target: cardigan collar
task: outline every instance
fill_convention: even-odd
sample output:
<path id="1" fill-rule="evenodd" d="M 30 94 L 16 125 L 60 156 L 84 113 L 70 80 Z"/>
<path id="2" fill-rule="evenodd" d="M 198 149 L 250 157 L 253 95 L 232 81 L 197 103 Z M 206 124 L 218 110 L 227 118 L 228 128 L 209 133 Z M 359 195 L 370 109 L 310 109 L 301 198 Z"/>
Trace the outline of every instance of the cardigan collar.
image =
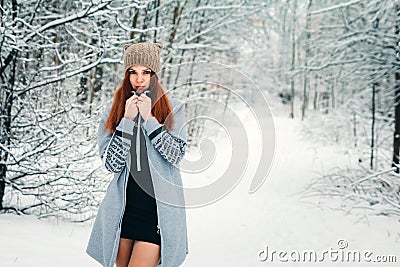
<path id="1" fill-rule="evenodd" d="M 136 143 L 136 155 L 137 167 L 137 171 L 141 171 L 140 154 L 140 140 L 141 122 L 141 116 L 139 112 L 137 116 L 135 119 L 135 120 L 137 124 Z M 137 91 L 132 90 L 132 94 L 134 94 L 139 96 L 142 94 L 140 93 L 135 92 Z M 147 96 L 150 91 L 148 89 L 141 93 L 145 93 Z"/>

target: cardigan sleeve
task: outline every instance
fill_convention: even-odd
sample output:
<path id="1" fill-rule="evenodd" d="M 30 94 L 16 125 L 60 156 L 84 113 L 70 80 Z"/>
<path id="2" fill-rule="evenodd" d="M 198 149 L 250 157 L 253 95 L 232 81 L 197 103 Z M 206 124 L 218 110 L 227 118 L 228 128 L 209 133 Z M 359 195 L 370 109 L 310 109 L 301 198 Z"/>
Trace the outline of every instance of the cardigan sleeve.
<path id="1" fill-rule="evenodd" d="M 165 159 L 172 164 L 178 164 L 183 158 L 185 154 L 186 140 L 186 128 L 185 109 L 184 105 L 179 100 L 179 104 L 175 107 L 173 112 L 174 116 L 174 126 L 171 131 L 167 131 L 163 124 L 160 124 L 156 118 L 152 117 L 143 123 L 143 126 L 151 141 L 154 146 L 163 157 Z"/>
<path id="2" fill-rule="evenodd" d="M 116 173 L 121 171 L 126 164 L 125 160 L 128 154 L 130 149 L 133 130 L 135 123 L 134 121 L 127 119 L 123 117 L 120 121 L 115 131 L 111 133 L 105 130 L 104 127 L 106 121 L 109 113 L 110 105 L 106 110 L 101 119 L 99 125 L 97 138 L 99 150 L 99 153 L 103 163 L 103 166 L 110 172 Z"/>

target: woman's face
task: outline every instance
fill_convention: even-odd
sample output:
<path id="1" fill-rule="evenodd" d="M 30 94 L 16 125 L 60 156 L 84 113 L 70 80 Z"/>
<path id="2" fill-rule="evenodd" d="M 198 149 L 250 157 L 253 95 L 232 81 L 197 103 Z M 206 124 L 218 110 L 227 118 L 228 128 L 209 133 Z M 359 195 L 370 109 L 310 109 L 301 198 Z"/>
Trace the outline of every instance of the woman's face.
<path id="1" fill-rule="evenodd" d="M 130 67 L 128 71 L 129 73 L 129 79 L 131 84 L 133 88 L 136 92 L 141 93 L 148 88 L 149 88 L 151 75 L 151 69 L 141 65 L 137 65 Z"/>

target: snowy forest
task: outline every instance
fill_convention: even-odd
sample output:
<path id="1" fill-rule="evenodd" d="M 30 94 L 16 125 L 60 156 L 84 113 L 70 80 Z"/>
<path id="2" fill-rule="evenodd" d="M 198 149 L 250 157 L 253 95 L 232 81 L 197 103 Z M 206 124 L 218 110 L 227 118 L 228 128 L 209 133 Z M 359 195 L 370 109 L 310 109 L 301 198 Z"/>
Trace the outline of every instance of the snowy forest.
<path id="1" fill-rule="evenodd" d="M 6 215 L 31 215 L 37 218 L 51 218 L 72 223 L 84 223 L 92 221 L 112 177 L 101 164 L 96 141 L 99 119 L 123 77 L 123 46 L 128 43 L 145 42 L 159 42 L 163 44 L 161 82 L 172 96 L 185 101 L 186 116 L 188 120 L 188 152 L 202 150 L 201 142 L 209 131 L 204 116 L 217 116 L 214 104 L 231 107 L 244 102 L 250 107 L 259 104 L 274 116 L 288 119 L 289 128 L 297 122 L 303 139 L 322 148 L 328 146 L 345 148 L 344 154 L 351 160 L 351 167 L 344 164 L 312 173 L 311 165 L 306 167 L 311 175 L 299 189 L 303 200 L 351 213 L 363 210 L 367 215 L 389 218 L 398 225 L 400 215 L 400 3 L 395 0 L 180 0 L 73 0 L 69 1 L 49 0 L 0 0 L 0 106 L 0 217 Z M 275 135 L 292 146 L 284 153 L 300 153 L 287 163 L 296 169 L 308 154 L 293 140 L 288 127 L 282 136 L 277 129 Z M 268 167 L 277 163 L 264 163 L 261 158 L 260 165 L 266 176 L 256 194 L 262 195 L 262 189 L 275 179 Z M 260 104 L 259 89 L 268 101 Z M 290 181 L 303 178 L 291 176 Z M 277 145 L 275 158 L 280 154 Z"/>

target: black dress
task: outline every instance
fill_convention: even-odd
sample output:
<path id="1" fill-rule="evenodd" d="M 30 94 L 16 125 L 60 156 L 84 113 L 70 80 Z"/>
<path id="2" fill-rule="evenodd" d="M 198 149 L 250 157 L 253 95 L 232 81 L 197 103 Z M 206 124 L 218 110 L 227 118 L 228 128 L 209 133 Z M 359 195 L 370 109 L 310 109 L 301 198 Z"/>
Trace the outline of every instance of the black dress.
<path id="1" fill-rule="evenodd" d="M 135 240 L 145 241 L 156 244 L 161 245 L 161 240 L 158 226 L 156 201 L 154 197 L 154 192 L 148 160 L 145 140 L 143 131 L 140 128 L 140 159 L 141 171 L 137 171 L 136 156 L 136 135 L 138 127 L 135 126 L 134 129 L 131 148 L 131 170 L 129 175 L 126 193 L 126 205 L 122 221 L 120 237 Z M 150 192 L 150 195 L 145 192 Z"/>

